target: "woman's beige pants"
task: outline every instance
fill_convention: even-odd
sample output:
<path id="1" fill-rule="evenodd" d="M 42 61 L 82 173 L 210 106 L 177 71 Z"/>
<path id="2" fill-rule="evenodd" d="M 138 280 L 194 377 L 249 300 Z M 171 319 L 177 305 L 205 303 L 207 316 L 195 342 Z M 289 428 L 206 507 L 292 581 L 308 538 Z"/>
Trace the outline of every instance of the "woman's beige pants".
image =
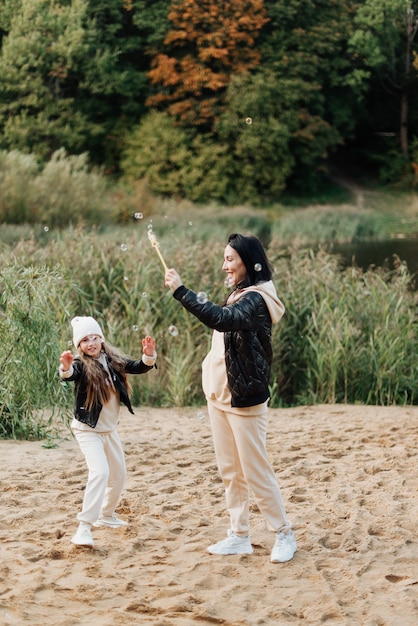
<path id="1" fill-rule="evenodd" d="M 261 416 L 248 417 L 221 410 L 208 403 L 208 409 L 211 425 L 216 458 L 219 471 L 225 487 L 226 504 L 230 517 L 232 531 L 238 534 L 247 535 L 249 531 L 249 500 L 251 491 L 270 531 L 288 530 L 291 526 L 287 518 L 281 492 L 274 472 L 268 460 L 266 448 L 267 411 Z"/>

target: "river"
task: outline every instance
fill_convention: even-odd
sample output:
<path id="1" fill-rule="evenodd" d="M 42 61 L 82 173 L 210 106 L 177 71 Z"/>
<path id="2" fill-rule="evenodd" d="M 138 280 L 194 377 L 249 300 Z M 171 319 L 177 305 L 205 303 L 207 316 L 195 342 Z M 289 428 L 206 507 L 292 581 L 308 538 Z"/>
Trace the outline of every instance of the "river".
<path id="1" fill-rule="evenodd" d="M 338 254 L 341 257 L 344 267 L 355 265 L 365 270 L 372 266 L 376 266 L 380 267 L 386 265 L 390 268 L 394 268 L 394 257 L 398 256 L 400 260 L 405 262 L 411 275 L 418 276 L 418 238 L 395 238 L 390 240 L 380 241 L 372 241 L 340 244 L 336 243 L 331 244 L 327 249 L 332 253 Z M 416 278 L 414 287 L 418 288 L 418 281 Z"/>

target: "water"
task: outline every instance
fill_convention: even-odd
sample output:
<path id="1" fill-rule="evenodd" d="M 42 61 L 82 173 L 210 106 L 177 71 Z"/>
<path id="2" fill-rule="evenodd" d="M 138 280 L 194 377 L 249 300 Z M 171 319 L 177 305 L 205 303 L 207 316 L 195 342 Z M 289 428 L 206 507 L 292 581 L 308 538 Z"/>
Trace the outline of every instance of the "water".
<path id="1" fill-rule="evenodd" d="M 405 262 L 411 275 L 418 276 L 418 238 L 392 239 L 383 241 L 363 242 L 340 244 L 335 243 L 330 246 L 329 251 L 333 253 L 337 254 L 341 257 L 344 267 L 355 265 L 365 270 L 373 266 L 381 267 L 384 266 L 390 269 L 394 268 L 394 255 L 398 256 L 401 261 Z M 415 287 L 418 288 L 418 280 L 415 278 Z"/>

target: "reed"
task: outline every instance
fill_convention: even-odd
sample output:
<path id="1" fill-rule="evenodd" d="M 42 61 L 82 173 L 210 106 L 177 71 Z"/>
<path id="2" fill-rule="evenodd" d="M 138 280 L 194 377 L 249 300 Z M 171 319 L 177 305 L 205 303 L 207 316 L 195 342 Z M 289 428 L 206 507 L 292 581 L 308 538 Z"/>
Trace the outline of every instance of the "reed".
<path id="1" fill-rule="evenodd" d="M 71 345 L 70 319 L 75 315 L 94 315 L 102 325 L 107 339 L 134 358 L 142 353 L 141 338 L 148 333 L 157 339 L 158 368 L 145 376 L 131 377 L 134 405 L 179 406 L 201 405 L 204 401 L 201 386 L 201 363 L 209 348 L 211 332 L 183 309 L 164 285 L 164 270 L 147 237 L 147 224 L 143 221 L 112 229 L 99 229 L 86 226 L 41 234 L 35 232 L 18 240 L 5 239 L 0 246 L 0 262 L 3 269 L 0 276 L 0 339 L 2 346 L 0 365 L 0 437 L 42 437 L 60 420 L 67 420 L 71 412 L 72 386 L 60 383 L 56 372 L 60 352 Z M 278 292 L 286 307 L 286 314 L 273 333 L 275 355 L 270 385 L 272 406 L 286 406 L 310 403 L 416 404 L 416 391 L 418 338 L 416 312 L 416 296 L 410 287 L 410 274 L 401 262 L 390 272 L 383 269 L 364 272 L 356 268 L 341 269 L 338 258 L 321 250 L 285 247 L 278 237 L 269 237 L 268 253 L 275 270 L 274 279 Z M 221 267 L 226 236 L 232 229 L 229 223 L 222 235 L 209 239 L 209 231 L 201 238 L 201 225 L 185 218 L 178 226 L 163 219 L 152 221 L 167 265 L 177 268 L 186 285 L 196 291 L 204 291 L 210 300 L 221 303 L 227 294 Z M 50 410 L 48 421 L 39 417 L 39 411 Z M 171 326 L 177 327 L 178 334 L 169 332 Z M 247 231 L 240 223 L 234 230 Z"/>

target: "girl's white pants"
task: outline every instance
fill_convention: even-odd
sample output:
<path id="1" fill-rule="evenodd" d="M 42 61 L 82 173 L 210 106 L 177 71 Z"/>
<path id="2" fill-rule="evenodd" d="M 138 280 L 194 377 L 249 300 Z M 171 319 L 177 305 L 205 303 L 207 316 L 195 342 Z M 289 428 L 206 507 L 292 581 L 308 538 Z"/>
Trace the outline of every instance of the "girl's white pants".
<path id="1" fill-rule="evenodd" d="M 92 431 L 78 430 L 74 429 L 74 433 L 81 450 L 84 455 L 88 469 L 88 479 L 84 495 L 82 510 L 77 516 L 78 521 L 92 524 L 101 516 L 111 516 L 114 512 L 121 496 L 126 481 L 126 467 L 124 453 L 121 441 L 117 431 L 106 433 L 99 433 Z"/>
<path id="2" fill-rule="evenodd" d="M 288 530 L 291 526 L 287 518 L 281 492 L 274 472 L 268 460 L 266 448 L 267 416 L 267 406 L 264 414 L 252 417 L 244 416 L 221 410 L 208 402 L 208 412 L 210 419 L 217 465 L 225 488 L 226 505 L 229 513 L 232 531 L 238 534 L 247 535 L 250 527 L 249 518 L 250 489 L 260 510 L 266 521 L 267 527 L 272 531 Z"/>

